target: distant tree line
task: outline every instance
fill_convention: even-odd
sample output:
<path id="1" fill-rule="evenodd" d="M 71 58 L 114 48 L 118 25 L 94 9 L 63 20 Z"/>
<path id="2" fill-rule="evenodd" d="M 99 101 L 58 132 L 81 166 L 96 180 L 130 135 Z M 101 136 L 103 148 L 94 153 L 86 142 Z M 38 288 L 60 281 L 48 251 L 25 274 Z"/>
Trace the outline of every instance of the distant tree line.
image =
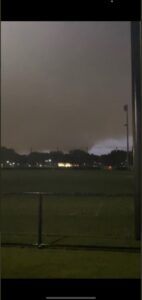
<path id="1" fill-rule="evenodd" d="M 96 167 L 102 166 L 100 165 L 106 166 L 110 165 L 112 166 L 119 167 L 123 165 L 125 165 L 126 159 L 126 151 L 120 150 L 114 150 L 109 153 L 110 154 L 99 155 L 89 154 L 88 152 L 78 149 L 72 150 L 67 153 L 63 153 L 62 151 L 53 151 L 46 153 L 36 152 L 32 152 L 29 154 L 25 155 L 21 155 L 15 152 L 15 150 L 6 148 L 7 147 L 1 147 L 1 164 L 5 165 L 7 161 L 12 161 L 14 162 L 20 166 L 26 166 L 29 164 L 33 167 L 35 167 L 37 163 L 40 164 L 45 164 L 45 162 L 51 162 L 52 166 L 56 166 L 59 162 L 67 162 L 73 164 L 77 164 L 81 167 L 91 167 L 96 165 Z M 129 152 L 129 160 L 131 166 L 133 163 L 133 157 L 132 152 Z"/>

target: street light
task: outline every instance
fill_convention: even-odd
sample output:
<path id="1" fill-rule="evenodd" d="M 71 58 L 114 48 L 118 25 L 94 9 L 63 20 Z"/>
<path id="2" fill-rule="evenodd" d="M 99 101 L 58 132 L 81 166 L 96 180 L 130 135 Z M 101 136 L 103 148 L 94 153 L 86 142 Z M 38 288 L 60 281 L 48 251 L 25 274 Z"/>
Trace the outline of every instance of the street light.
<path id="1" fill-rule="evenodd" d="M 126 160 L 127 164 L 127 168 L 129 168 L 129 127 L 128 112 L 128 105 L 124 105 L 124 110 L 126 113 L 126 124 L 123 126 L 126 126 L 126 132 L 127 146 L 127 155 Z"/>

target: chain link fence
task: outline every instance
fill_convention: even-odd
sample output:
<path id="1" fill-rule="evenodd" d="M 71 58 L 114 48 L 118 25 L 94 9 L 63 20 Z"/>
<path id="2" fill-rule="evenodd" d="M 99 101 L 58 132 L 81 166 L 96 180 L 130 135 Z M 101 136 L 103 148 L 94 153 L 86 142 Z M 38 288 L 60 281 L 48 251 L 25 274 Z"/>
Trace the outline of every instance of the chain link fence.
<path id="1" fill-rule="evenodd" d="M 2 245 L 23 245 L 36 246 L 40 248 L 44 246 L 51 247 L 75 247 L 100 248 L 98 247 L 109 248 L 134 249 L 139 250 L 139 243 L 135 240 L 134 233 L 134 202 L 133 195 L 129 194 L 115 194 L 75 193 L 51 193 L 27 192 L 25 193 L 2 193 L 1 210 L 1 225 Z"/>

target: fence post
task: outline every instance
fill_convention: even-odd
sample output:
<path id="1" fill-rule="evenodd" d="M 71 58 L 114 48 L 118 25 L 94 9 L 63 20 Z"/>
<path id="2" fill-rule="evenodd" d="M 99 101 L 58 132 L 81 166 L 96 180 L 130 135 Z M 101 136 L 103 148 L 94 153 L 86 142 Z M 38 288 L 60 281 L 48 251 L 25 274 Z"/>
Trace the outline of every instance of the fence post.
<path id="1" fill-rule="evenodd" d="M 38 247 L 41 247 L 42 245 L 42 203 L 43 197 L 41 193 L 39 193 L 39 201 L 38 205 L 39 203 L 38 208 L 38 244 L 37 242 Z"/>
<path id="2" fill-rule="evenodd" d="M 142 164 L 141 156 L 142 144 L 141 133 L 141 126 L 142 122 L 141 115 L 142 108 L 141 97 L 141 37 L 140 39 L 141 33 L 141 26 L 140 21 L 132 21 L 131 24 L 131 47 L 132 69 L 132 100 L 133 122 L 133 129 L 134 151 L 134 173 L 135 179 L 134 178 L 135 191 L 135 236 L 137 240 L 141 240 L 141 199 L 142 195 L 141 190 L 141 162 Z"/>

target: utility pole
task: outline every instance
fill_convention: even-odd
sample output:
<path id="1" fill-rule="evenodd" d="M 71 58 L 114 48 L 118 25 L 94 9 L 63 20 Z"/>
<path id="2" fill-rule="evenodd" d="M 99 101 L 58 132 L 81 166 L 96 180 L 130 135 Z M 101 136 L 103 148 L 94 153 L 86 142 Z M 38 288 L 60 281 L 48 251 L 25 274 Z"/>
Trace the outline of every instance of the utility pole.
<path id="1" fill-rule="evenodd" d="M 126 157 L 127 167 L 129 170 L 129 126 L 128 111 L 128 105 L 124 105 L 124 110 L 126 113 L 126 125 L 125 123 L 126 129 L 126 133 L 127 147 L 127 156 Z"/>

